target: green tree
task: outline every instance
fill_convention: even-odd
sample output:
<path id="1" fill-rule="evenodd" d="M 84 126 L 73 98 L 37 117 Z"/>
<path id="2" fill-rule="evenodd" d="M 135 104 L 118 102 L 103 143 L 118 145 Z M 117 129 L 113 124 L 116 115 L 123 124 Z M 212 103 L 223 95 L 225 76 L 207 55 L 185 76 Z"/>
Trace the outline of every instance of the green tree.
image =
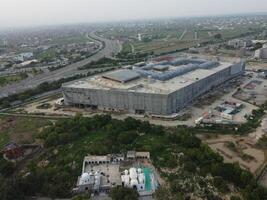
<path id="1" fill-rule="evenodd" d="M 138 200 L 138 196 L 139 196 L 136 190 L 135 190 L 128 188 L 120 186 L 116 186 L 118 187 L 113 188 L 111 191 L 110 195 L 112 199 L 113 200 Z"/>

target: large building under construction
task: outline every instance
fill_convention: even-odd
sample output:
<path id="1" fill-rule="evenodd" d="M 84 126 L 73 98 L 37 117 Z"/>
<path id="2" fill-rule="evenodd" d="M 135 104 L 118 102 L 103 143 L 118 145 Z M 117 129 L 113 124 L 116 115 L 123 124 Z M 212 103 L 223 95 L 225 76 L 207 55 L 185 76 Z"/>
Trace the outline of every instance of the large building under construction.
<path id="1" fill-rule="evenodd" d="M 68 105 L 88 107 L 94 109 L 134 113 L 139 114 L 170 115 L 179 111 L 190 103 L 196 98 L 213 88 L 233 78 L 243 74 L 245 70 L 245 65 L 243 62 L 235 63 L 230 63 L 198 59 L 177 58 L 172 60 L 148 63 L 144 63 L 127 69 L 122 69 L 110 72 L 85 79 L 64 84 L 62 87 L 65 104 Z"/>

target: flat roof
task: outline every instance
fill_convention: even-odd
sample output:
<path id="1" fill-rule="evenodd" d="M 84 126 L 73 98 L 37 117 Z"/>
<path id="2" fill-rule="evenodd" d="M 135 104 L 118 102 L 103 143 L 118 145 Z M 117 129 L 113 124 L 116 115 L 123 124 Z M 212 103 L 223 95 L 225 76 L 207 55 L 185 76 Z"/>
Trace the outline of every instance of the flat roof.
<path id="1" fill-rule="evenodd" d="M 110 155 L 100 156 L 89 155 L 84 157 L 84 161 L 103 161 L 110 160 L 111 159 Z"/>
<path id="2" fill-rule="evenodd" d="M 111 73 L 108 73 L 104 75 L 99 75 L 81 80 L 75 81 L 69 83 L 63 84 L 63 88 L 74 88 L 72 89 L 78 88 L 85 89 L 108 90 L 116 90 L 132 92 L 140 93 L 159 94 L 169 94 L 180 89 L 192 84 L 200 80 L 210 76 L 229 67 L 233 65 L 233 63 L 225 62 L 220 62 L 219 66 L 209 69 L 197 69 L 176 77 L 170 79 L 165 81 L 157 80 L 153 79 L 149 80 L 148 78 L 139 76 L 135 71 L 129 70 L 126 71 L 126 74 L 130 74 L 127 78 L 119 80 L 129 80 L 131 77 L 131 81 L 126 82 L 109 79 L 102 77 L 110 77 L 110 74 L 112 74 L 111 77 L 115 77 L 121 74 L 125 74 L 124 70 L 118 70 Z M 169 70 L 171 70 L 176 66 L 171 66 Z M 138 79 L 132 79 L 138 76 Z M 133 76 L 133 74 L 137 74 L 137 76 Z"/>
<path id="3" fill-rule="evenodd" d="M 104 78 L 105 78 L 119 82 L 123 83 L 136 79 L 140 77 L 140 75 L 134 71 L 127 69 L 124 69 L 116 71 L 109 73 L 108 73 L 102 76 Z"/>

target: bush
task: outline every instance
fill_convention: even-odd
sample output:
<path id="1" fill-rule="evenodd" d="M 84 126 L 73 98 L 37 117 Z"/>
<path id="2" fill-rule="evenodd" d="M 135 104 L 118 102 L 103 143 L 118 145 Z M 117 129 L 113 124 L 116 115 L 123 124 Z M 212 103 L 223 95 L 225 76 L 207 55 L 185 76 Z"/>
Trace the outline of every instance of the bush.
<path id="1" fill-rule="evenodd" d="M 138 195 L 137 191 L 132 189 L 120 186 L 118 186 L 114 188 L 111 191 L 110 196 L 112 199 L 113 200 L 138 200 L 139 195 Z"/>

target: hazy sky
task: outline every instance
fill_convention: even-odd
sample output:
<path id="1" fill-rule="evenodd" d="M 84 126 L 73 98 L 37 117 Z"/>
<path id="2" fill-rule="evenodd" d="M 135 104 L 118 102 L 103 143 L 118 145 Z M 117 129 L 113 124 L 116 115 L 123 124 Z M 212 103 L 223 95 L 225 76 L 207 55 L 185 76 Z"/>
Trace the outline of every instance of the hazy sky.
<path id="1" fill-rule="evenodd" d="M 0 28 L 11 26 L 39 25 L 60 24 L 82 22 L 92 22 L 137 19 L 149 18 L 172 17 L 195 16 L 212 15 L 261 12 L 267 12 L 267 0 L 0 0 Z"/>

